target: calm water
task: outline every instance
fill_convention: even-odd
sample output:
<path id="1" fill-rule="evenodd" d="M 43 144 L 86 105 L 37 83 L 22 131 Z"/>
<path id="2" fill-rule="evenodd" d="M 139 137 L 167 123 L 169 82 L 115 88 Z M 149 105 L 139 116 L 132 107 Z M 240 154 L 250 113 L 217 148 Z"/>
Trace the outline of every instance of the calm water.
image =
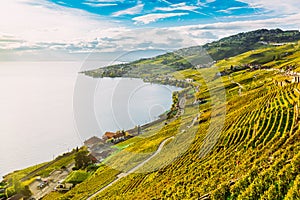
<path id="1" fill-rule="evenodd" d="M 10 63 L 0 63 L 0 89 L 1 93 L 0 106 L 0 136 L 1 140 L 0 151 L 0 172 L 1 176 L 13 170 L 22 168 L 46 161 L 68 150 L 81 145 L 84 140 L 94 135 L 100 136 L 106 131 L 113 131 L 130 128 L 155 120 L 157 116 L 170 108 L 172 101 L 171 95 L 173 90 L 178 90 L 178 88 L 145 83 L 138 79 L 93 79 L 77 73 L 81 70 L 81 63 L 64 62 L 58 63 L 53 62 L 31 63 L 12 62 Z"/>

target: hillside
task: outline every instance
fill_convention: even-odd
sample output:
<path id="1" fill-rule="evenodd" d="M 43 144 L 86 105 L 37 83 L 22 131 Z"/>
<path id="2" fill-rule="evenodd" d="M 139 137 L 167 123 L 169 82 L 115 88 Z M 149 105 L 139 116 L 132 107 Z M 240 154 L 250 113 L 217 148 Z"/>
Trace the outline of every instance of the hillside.
<path id="1" fill-rule="evenodd" d="M 126 64 L 120 64 L 94 70 L 84 72 L 86 75 L 94 77 L 127 77 L 142 78 L 146 81 L 151 82 L 162 82 L 157 79 L 157 75 L 164 78 L 173 72 L 188 69 L 202 67 L 210 67 L 214 62 L 241 54 L 251 50 L 269 47 L 273 47 L 275 45 L 280 45 L 285 43 L 296 42 L 300 39 L 300 31 L 283 31 L 279 29 L 270 30 L 264 29 L 252 31 L 253 32 L 242 33 L 221 39 L 221 40 L 206 44 L 203 46 L 196 46 L 179 50 L 148 59 L 143 59 Z M 170 83 L 168 84 L 180 86 L 176 83 L 168 82 Z"/>
<path id="2" fill-rule="evenodd" d="M 86 179 L 66 193 L 52 192 L 45 196 L 43 200 L 90 199 L 194 199 L 206 200 L 210 199 L 239 200 L 249 199 L 289 200 L 300 199 L 300 56 L 300 41 L 290 42 L 298 37 L 297 32 L 274 30 L 261 30 L 242 34 L 219 40 L 239 44 L 247 38 L 253 37 L 255 42 L 262 34 L 269 43 L 256 46 L 257 42 L 249 43 L 250 51 L 241 52 L 235 55 L 213 62 L 199 47 L 198 58 L 193 52 L 196 47 L 178 50 L 185 59 L 178 57 L 171 53 L 153 58 L 140 60 L 129 64 L 113 66 L 85 73 L 95 76 L 119 76 L 141 77 L 149 81 L 156 81 L 166 84 L 182 84 L 185 88 L 173 96 L 174 103 L 171 109 L 172 115 L 164 121 L 143 129 L 142 134 L 112 146 L 118 150 L 99 164 L 94 172 L 87 171 L 88 175 Z M 187 67 L 177 68 L 171 63 L 175 60 L 180 60 L 194 65 L 195 58 L 211 64 L 204 67 Z M 216 46 L 218 42 L 207 45 Z"/>
<path id="3" fill-rule="evenodd" d="M 260 29 L 262 30 L 258 30 L 250 32 L 242 33 L 232 36 L 221 39 L 221 40 L 204 45 L 204 47 L 209 53 L 211 57 L 215 60 L 219 60 L 230 57 L 235 56 L 248 51 L 276 44 L 279 44 L 293 42 L 300 40 L 300 31 L 283 31 L 279 29 L 270 30 L 264 29 Z"/>
<path id="4" fill-rule="evenodd" d="M 251 199 L 300 199 L 300 130 L 299 126 L 300 86 L 299 80 L 294 83 L 295 77 L 299 77 L 299 43 L 278 46 L 268 46 L 244 53 L 228 59 L 221 60 L 210 68 L 188 69 L 172 72 L 171 76 L 178 80 L 193 79 L 192 83 L 181 94 L 185 100 L 184 112 L 167 121 L 153 126 L 144 130 L 142 135 L 133 138 L 117 145 L 120 151 L 104 161 L 100 168 L 88 179 L 65 194 L 51 193 L 43 199 L 86 199 L 91 196 L 95 199 Z M 165 141 L 161 151 L 140 168 L 132 173 L 128 173 L 156 152 L 158 148 Z M 228 71 L 223 76 L 217 75 L 223 71 Z"/>

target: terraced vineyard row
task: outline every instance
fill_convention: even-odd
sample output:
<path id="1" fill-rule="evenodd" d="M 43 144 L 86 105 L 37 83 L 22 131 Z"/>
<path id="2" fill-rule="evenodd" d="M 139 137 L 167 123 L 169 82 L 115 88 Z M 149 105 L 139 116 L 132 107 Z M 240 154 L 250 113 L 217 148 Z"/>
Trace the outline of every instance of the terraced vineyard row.
<path id="1" fill-rule="evenodd" d="M 235 103 L 231 103 L 233 110 L 231 114 L 236 116 L 233 121 L 227 120 L 223 129 L 221 137 L 216 147 L 211 153 L 204 158 L 200 159 L 198 155 L 200 147 L 204 137 L 200 136 L 205 134 L 205 124 L 200 124 L 199 127 L 198 137 L 188 151 L 170 165 L 148 175 L 137 175 L 121 182 L 99 196 L 98 199 L 114 195 L 111 191 L 115 192 L 118 188 L 117 196 L 121 198 L 141 198 L 145 197 L 149 198 L 196 199 L 203 197 L 208 197 L 214 199 L 287 199 L 298 194 L 296 190 L 299 186 L 297 177 L 299 173 L 300 165 L 300 132 L 298 126 L 299 122 L 298 118 L 299 114 L 298 110 L 300 94 L 294 91 L 299 87 L 299 83 L 285 87 L 273 87 L 267 93 L 264 89 L 257 95 L 249 94 L 249 96 L 245 95 L 243 97 L 249 99 L 254 98 L 252 102 L 240 109 L 235 108 Z"/>
<path id="2" fill-rule="evenodd" d="M 254 70 L 246 69 L 233 72 L 229 75 L 213 78 L 209 83 L 205 83 L 200 77 L 198 70 L 188 69 L 180 72 L 184 79 L 193 77 L 195 88 L 194 97 L 186 98 L 186 106 L 182 115 L 175 120 L 164 123 L 156 127 L 151 127 L 140 136 L 121 143 L 128 147 L 108 159 L 119 169 L 124 165 L 125 171 L 132 168 L 155 152 L 161 141 L 169 137 L 175 137 L 165 145 L 161 152 L 146 164 L 155 169 L 142 173 L 130 174 L 111 184 L 121 172 L 113 169 L 108 166 L 100 168 L 92 177 L 65 194 L 60 195 L 59 199 L 84 199 L 94 194 L 96 199 L 218 199 L 253 199 L 269 199 L 275 200 L 300 199 L 299 189 L 300 185 L 300 129 L 299 125 L 300 91 L 300 83 L 291 83 L 286 76 L 271 70 Z M 224 70 L 234 63 L 236 58 L 231 58 L 217 63 Z M 224 87 L 227 100 L 223 102 L 212 95 L 222 90 Z M 251 52 L 246 52 L 239 61 L 249 61 L 248 57 Z M 201 75 L 211 74 L 211 69 L 201 69 Z M 139 151 L 148 153 L 144 157 L 138 156 Z M 226 117 L 224 121 L 222 107 L 226 109 Z M 106 186 L 111 185 L 99 193 L 95 192 Z M 193 103 L 200 99 L 199 105 Z M 277 84 L 282 81 L 287 84 Z M 185 141 L 188 146 L 183 145 Z M 184 151 L 180 152 L 182 147 Z"/>

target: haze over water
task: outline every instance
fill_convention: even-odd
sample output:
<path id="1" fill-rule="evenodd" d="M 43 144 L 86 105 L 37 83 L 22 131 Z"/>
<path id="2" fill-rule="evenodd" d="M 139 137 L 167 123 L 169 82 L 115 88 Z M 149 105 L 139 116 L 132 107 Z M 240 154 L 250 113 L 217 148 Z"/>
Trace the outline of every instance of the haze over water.
<path id="1" fill-rule="evenodd" d="M 0 175 L 2 176 L 9 172 L 50 160 L 62 153 L 82 144 L 84 140 L 94 135 L 100 136 L 106 131 L 113 131 L 130 128 L 136 125 L 146 123 L 156 119 L 158 115 L 169 109 L 172 103 L 172 92 L 178 88 L 145 83 L 138 79 L 93 79 L 77 73 L 81 70 L 81 63 L 76 62 L 2 62 L 0 73 L 0 89 L 1 93 L 0 106 L 0 136 L 1 140 L 0 151 Z M 74 109 L 76 113 L 74 119 Z"/>

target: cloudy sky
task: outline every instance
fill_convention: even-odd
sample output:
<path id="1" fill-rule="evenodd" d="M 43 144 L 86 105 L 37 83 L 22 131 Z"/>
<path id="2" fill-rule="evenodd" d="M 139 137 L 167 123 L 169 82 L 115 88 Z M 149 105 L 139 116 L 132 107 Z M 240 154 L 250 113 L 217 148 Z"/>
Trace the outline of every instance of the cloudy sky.
<path id="1" fill-rule="evenodd" d="M 39 0 L 0 0 L 0 60 L 45 59 L 74 59 L 91 52 L 107 53 L 118 52 L 126 52 L 134 50 L 150 50 L 157 51 L 164 50 L 169 51 L 184 47 L 201 44 L 240 32 L 264 28 L 299 29 L 300 21 L 300 8 L 298 0 L 201 0 L 190 1 L 168 0 Z"/>

